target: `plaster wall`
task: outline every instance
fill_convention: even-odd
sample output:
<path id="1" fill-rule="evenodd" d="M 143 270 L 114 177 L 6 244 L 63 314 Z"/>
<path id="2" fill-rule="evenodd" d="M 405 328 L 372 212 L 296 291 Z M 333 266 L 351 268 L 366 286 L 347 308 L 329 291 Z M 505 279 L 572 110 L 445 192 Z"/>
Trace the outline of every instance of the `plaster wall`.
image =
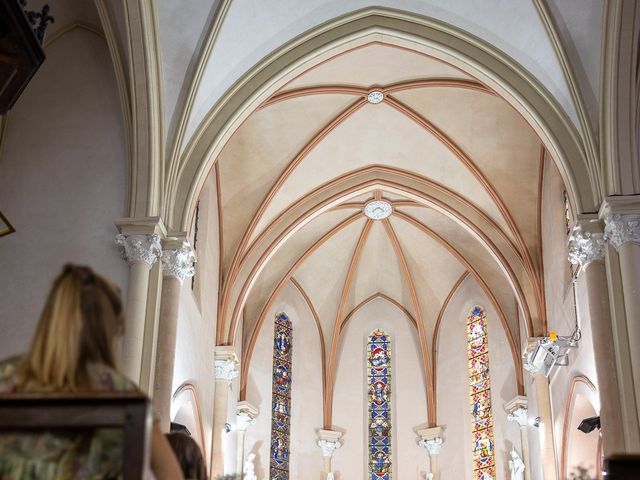
<path id="1" fill-rule="evenodd" d="M 103 38 L 84 29 L 74 28 L 54 41 L 46 50 L 47 58 L 8 115 L 5 134 L 0 151 L 0 207 L 16 228 L 16 232 L 0 239 L 0 353 L 3 357 L 24 351 L 32 335 L 51 283 L 65 262 L 88 264 L 113 281 L 126 293 L 128 268 L 114 242 L 117 231 L 114 220 L 125 215 L 127 191 L 127 152 L 118 92 L 107 45 Z"/>
<path id="2" fill-rule="evenodd" d="M 232 3 L 206 67 L 188 130 L 188 135 L 192 134 L 199 122 L 230 86 L 262 58 L 282 45 L 309 29 L 339 16 L 371 6 L 372 2 L 365 0 L 336 1 L 316 0 L 306 0 L 302 9 L 301 3 L 294 0 L 282 1 L 268 9 L 261 8 L 260 3 L 253 0 L 245 0 Z M 461 0 L 386 0 L 377 2 L 376 5 L 411 12 L 443 21 L 479 37 L 500 49 L 517 61 L 551 91 L 570 117 L 576 122 L 575 110 L 557 58 L 533 3 L 525 0 L 493 0 L 481 3 Z"/>
<path id="3" fill-rule="evenodd" d="M 371 332 L 377 328 L 383 329 L 391 337 L 392 387 L 392 457 L 394 478 L 407 479 L 419 479 L 425 477 L 427 464 L 427 453 L 417 443 L 416 429 L 427 427 L 427 404 L 416 329 L 406 315 L 394 305 L 381 298 L 376 298 L 356 311 L 345 328 L 337 355 L 337 371 L 334 390 L 333 415 L 333 429 L 344 432 L 343 445 L 334 455 L 332 466 L 338 480 L 365 478 L 368 470 L 367 390 L 366 365 L 366 342 Z"/>
<path id="4" fill-rule="evenodd" d="M 559 472 L 562 453 L 562 444 L 565 413 L 568 409 L 568 396 L 573 378 L 579 376 L 585 377 L 597 387 L 597 379 L 591 332 L 592 332 L 587 303 L 579 300 L 586 298 L 587 291 L 583 282 L 579 281 L 575 284 L 575 292 L 571 280 L 570 265 L 568 261 L 567 238 L 563 194 L 564 186 L 554 164 L 547 159 L 545 166 L 545 174 L 543 184 L 542 213 L 542 236 L 544 259 L 545 284 L 547 304 L 548 330 L 556 332 L 560 335 L 571 335 L 575 327 L 576 317 L 581 330 L 582 336 L 577 349 L 570 351 L 569 366 L 555 368 L 549 376 L 557 468 L 562 479 L 565 472 Z M 598 395 L 594 395 L 594 408 L 599 412 Z M 569 421 L 568 428 L 572 430 L 578 427 Z"/>
<path id="5" fill-rule="evenodd" d="M 249 427 L 246 434 L 245 455 L 251 452 L 255 454 L 255 470 L 258 478 L 268 478 L 269 474 L 273 348 L 273 328 L 275 315 L 280 312 L 285 312 L 291 320 L 293 329 L 292 370 L 292 379 L 290 456 L 290 479 L 319 479 L 322 468 L 322 459 L 320 450 L 317 444 L 317 430 L 322 428 L 322 392 L 321 351 L 317 328 L 311 311 L 303 297 L 294 285 L 289 281 L 267 313 L 252 356 L 248 379 L 246 400 L 259 408 L 260 413 L 255 425 Z"/>
<path id="6" fill-rule="evenodd" d="M 184 383 L 194 384 L 202 408 L 200 420 L 203 424 L 206 456 L 208 462 L 211 457 L 214 396 L 215 391 L 214 370 L 215 361 L 214 356 L 215 334 L 217 319 L 216 309 L 218 297 L 219 239 L 215 175 L 211 174 L 207 179 L 200 195 L 198 230 L 196 245 L 196 273 L 193 285 L 190 279 L 185 280 L 181 290 L 180 307 L 177 328 L 176 353 L 173 376 L 173 393 Z M 190 232 L 191 241 L 193 245 L 193 232 Z"/>
<path id="7" fill-rule="evenodd" d="M 488 321 L 489 361 L 491 380 L 492 409 L 494 424 L 494 447 L 496 463 L 497 478 L 509 478 L 508 457 L 513 445 L 521 454 L 519 427 L 514 423 L 508 421 L 503 405 L 517 395 L 517 385 L 511 350 L 497 313 L 475 280 L 469 276 L 462 283 L 452 298 L 444 314 L 439 332 L 437 367 L 437 391 L 438 413 L 437 423 L 445 428 L 445 442 L 439 460 L 443 479 L 472 479 L 473 475 L 471 418 L 470 407 L 469 377 L 467 353 L 466 318 L 476 304 L 485 309 Z"/>

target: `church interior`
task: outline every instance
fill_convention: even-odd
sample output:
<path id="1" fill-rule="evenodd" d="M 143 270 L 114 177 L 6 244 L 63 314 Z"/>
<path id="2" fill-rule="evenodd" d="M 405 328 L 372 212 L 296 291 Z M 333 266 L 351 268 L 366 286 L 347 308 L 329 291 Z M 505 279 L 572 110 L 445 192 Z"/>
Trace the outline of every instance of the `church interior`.
<path id="1" fill-rule="evenodd" d="M 186 430 L 200 448 L 209 478 L 257 480 L 549 480 L 614 478 L 640 455 L 640 8 L 635 0 L 340 0 L 186 0 L 3 0 L 35 15 L 0 19 L 0 99 L 4 102 L 0 125 L 0 358 L 27 351 L 52 281 L 65 263 L 88 265 L 117 285 L 125 298 L 124 334 L 118 346 L 118 369 L 151 400 L 149 412 L 163 431 Z M 16 47 L 9 23 L 31 19 L 40 58 L 8 105 L 6 93 L 22 70 L 3 49 Z"/>

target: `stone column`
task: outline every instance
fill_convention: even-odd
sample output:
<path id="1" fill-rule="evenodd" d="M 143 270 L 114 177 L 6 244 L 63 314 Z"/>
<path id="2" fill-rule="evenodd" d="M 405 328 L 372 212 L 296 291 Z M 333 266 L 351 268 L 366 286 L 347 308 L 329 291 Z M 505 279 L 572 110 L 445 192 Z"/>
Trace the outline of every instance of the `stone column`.
<path id="1" fill-rule="evenodd" d="M 123 248 L 123 257 L 128 261 L 130 268 L 126 309 L 126 320 L 122 348 L 122 369 L 124 374 L 136 383 L 140 382 L 144 340 L 150 268 L 161 255 L 160 236 L 156 233 L 127 233 L 145 230 L 144 228 L 136 229 L 120 224 L 121 233 L 116 238 L 116 243 Z"/>
<path id="2" fill-rule="evenodd" d="M 529 448 L 527 429 L 528 425 L 528 408 L 527 398 L 523 396 L 516 396 L 515 398 L 505 404 L 504 408 L 508 414 L 507 419 L 516 423 L 519 425 L 522 459 L 525 465 L 524 476 L 525 480 L 530 480 L 530 471 Z"/>
<path id="3" fill-rule="evenodd" d="M 225 471 L 225 457 L 228 449 L 232 447 L 227 439 L 231 427 L 228 422 L 229 399 L 232 394 L 232 381 L 238 376 L 239 370 L 239 363 L 233 346 L 218 346 L 215 350 L 215 382 L 213 429 L 212 461 L 211 476 L 213 478 L 232 472 Z"/>
<path id="4" fill-rule="evenodd" d="M 546 376 L 541 373 L 536 372 L 532 374 L 534 382 L 536 399 L 537 410 L 540 421 L 538 426 L 539 432 L 540 450 L 543 464 L 542 468 L 544 480 L 557 480 L 556 459 L 554 444 L 553 428 L 549 382 Z"/>
<path id="5" fill-rule="evenodd" d="M 196 256 L 187 241 L 171 239 L 164 242 L 165 248 L 162 253 L 163 280 L 160 313 L 158 326 L 154 390 L 153 401 L 154 411 L 159 421 L 161 430 L 167 433 L 170 429 L 170 412 L 176 344 L 177 324 L 179 309 L 181 287 L 185 278 L 191 278 L 195 272 L 194 264 Z"/>
<path id="6" fill-rule="evenodd" d="M 323 459 L 323 463 L 322 480 L 326 480 L 330 472 L 332 472 L 332 464 L 331 466 L 332 457 L 336 450 L 342 446 L 339 440 L 343 433 L 330 430 L 318 429 L 318 440 L 317 445 L 320 447 Z"/>
<path id="7" fill-rule="evenodd" d="M 438 456 L 441 451 L 444 441 L 443 434 L 443 427 L 439 426 L 429 428 L 420 430 L 417 432 L 420 437 L 418 444 L 428 452 L 429 460 L 429 472 L 426 477 L 435 480 L 440 480 L 440 474 L 437 459 Z"/>
<path id="8" fill-rule="evenodd" d="M 577 294 L 580 304 L 587 309 L 592 332 L 592 344 L 598 381 L 598 391 L 600 402 L 601 431 L 605 457 L 617 453 L 624 453 L 624 440 L 618 377 L 617 372 L 606 274 L 604 262 L 605 252 L 605 243 L 600 223 L 595 219 L 584 218 L 579 220 L 569 239 L 569 261 L 578 267 L 576 275 Z M 587 298 L 581 298 L 583 294 Z"/>
<path id="9" fill-rule="evenodd" d="M 236 469 L 238 474 L 242 477 L 245 457 L 244 453 L 245 447 L 245 437 L 247 428 L 251 425 L 254 425 L 259 412 L 257 408 L 246 401 L 238 402 L 236 409 L 237 413 L 237 452 Z"/>
<path id="10" fill-rule="evenodd" d="M 605 223 L 604 236 L 608 244 L 606 252 L 607 279 L 609 288 L 617 371 L 619 380 L 622 421 L 625 444 L 625 453 L 640 454 L 640 349 L 637 347 L 640 343 L 640 201 L 637 196 L 622 197 L 607 197 L 600 210 L 600 217 Z"/>

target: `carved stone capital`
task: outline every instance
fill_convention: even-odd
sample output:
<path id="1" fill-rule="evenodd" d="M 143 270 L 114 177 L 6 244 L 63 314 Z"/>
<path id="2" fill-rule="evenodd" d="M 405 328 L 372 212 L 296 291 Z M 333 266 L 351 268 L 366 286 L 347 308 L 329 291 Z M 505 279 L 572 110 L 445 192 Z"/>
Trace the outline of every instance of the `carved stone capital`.
<path id="1" fill-rule="evenodd" d="M 234 348 L 231 346 L 217 346 L 215 352 L 215 380 L 223 380 L 230 381 L 234 379 L 238 376 L 238 369 L 239 363 Z"/>
<path id="2" fill-rule="evenodd" d="M 241 431 L 245 431 L 251 425 L 256 424 L 256 418 L 259 412 L 257 408 L 245 401 L 242 401 L 237 404 L 236 410 L 237 412 L 237 430 Z"/>
<path id="3" fill-rule="evenodd" d="M 418 430 L 418 434 L 420 438 L 418 442 L 419 446 L 426 449 L 429 455 L 437 455 L 441 452 L 444 442 L 443 433 L 445 429 L 441 426 L 434 427 Z"/>
<path id="4" fill-rule="evenodd" d="M 583 266 L 592 261 L 604 260 L 605 246 L 604 234 L 595 232 L 585 231 L 579 223 L 573 229 L 569 238 L 569 252 L 568 259 L 573 265 Z"/>
<path id="5" fill-rule="evenodd" d="M 122 247 L 123 258 L 130 264 L 137 263 L 144 263 L 150 267 L 154 264 L 156 260 L 162 256 L 162 252 L 160 242 L 160 238 L 158 234 L 138 234 L 126 235 L 121 233 L 116 236 L 116 243 Z"/>
<path id="6" fill-rule="evenodd" d="M 444 441 L 442 437 L 437 437 L 429 439 L 421 439 L 418 443 L 419 446 L 426 449 L 429 455 L 437 455 L 441 452 Z"/>
<path id="7" fill-rule="evenodd" d="M 321 439 L 317 443 L 321 450 L 323 457 L 332 457 L 334 453 L 337 449 L 341 447 L 341 443 L 338 441 L 332 441 Z"/>
<path id="8" fill-rule="evenodd" d="M 192 277 L 195 273 L 195 269 L 194 264 L 196 260 L 195 254 L 188 242 L 184 241 L 179 247 L 174 249 L 166 249 L 162 251 L 163 276 L 171 276 L 178 279 L 182 285 L 183 279 Z"/>
<path id="9" fill-rule="evenodd" d="M 343 433 L 337 431 L 320 429 L 318 432 L 318 440 L 317 444 L 320 448 L 323 457 L 331 458 L 334 453 L 337 449 L 341 447 L 339 440 Z"/>
<path id="10" fill-rule="evenodd" d="M 617 250 L 624 244 L 629 242 L 640 243 L 640 215 L 634 214 L 629 214 L 611 213 L 605 217 L 604 238 Z"/>
<path id="11" fill-rule="evenodd" d="M 523 396 L 516 396 L 515 398 L 505 404 L 504 407 L 508 415 L 507 417 L 509 421 L 517 422 L 520 427 L 526 427 L 528 423 L 528 405 L 527 398 Z"/>

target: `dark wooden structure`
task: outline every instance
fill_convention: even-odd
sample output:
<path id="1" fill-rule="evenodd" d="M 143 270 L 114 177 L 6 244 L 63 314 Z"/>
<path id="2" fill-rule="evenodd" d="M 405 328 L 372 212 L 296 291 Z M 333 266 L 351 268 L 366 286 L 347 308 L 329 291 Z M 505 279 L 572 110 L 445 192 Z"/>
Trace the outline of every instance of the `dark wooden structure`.
<path id="1" fill-rule="evenodd" d="M 0 115 L 5 114 L 14 104 L 28 83 L 45 59 L 45 55 L 41 44 L 47 23 L 51 22 L 52 18 L 48 16 L 49 6 L 41 12 L 25 12 L 18 0 L 0 0 Z"/>
<path id="2" fill-rule="evenodd" d="M 149 406 L 149 400 L 142 393 L 107 392 L 109 393 L 65 394 L 0 394 L 0 434 L 4 431 L 71 431 L 75 429 L 112 428 L 121 428 L 123 432 L 123 480 L 139 480 L 145 477 L 145 470 L 148 465 L 150 444 L 149 438 L 152 419 Z"/>

